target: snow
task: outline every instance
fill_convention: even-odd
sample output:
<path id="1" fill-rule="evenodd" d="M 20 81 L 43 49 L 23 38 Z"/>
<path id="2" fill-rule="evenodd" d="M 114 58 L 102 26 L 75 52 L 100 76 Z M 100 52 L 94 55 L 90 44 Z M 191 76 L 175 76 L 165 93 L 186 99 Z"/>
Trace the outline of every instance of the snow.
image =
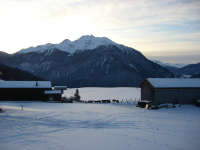
<path id="1" fill-rule="evenodd" d="M 55 44 L 48 43 L 44 45 L 40 45 L 36 47 L 30 47 L 26 49 L 23 49 L 18 52 L 18 53 L 22 54 L 21 53 L 37 52 L 43 52 L 48 49 L 52 48 L 54 45 Z"/>
<path id="2" fill-rule="evenodd" d="M 50 90 L 45 90 L 44 94 L 62 94 L 62 91 L 60 90 L 52 90 L 48 91 Z"/>
<path id="3" fill-rule="evenodd" d="M 44 52 L 46 50 L 51 50 L 55 48 L 60 49 L 58 50 L 69 52 L 71 54 L 72 54 L 79 50 L 92 50 L 96 48 L 101 45 L 107 45 L 112 44 L 118 46 L 122 46 L 118 44 L 105 37 L 95 37 L 91 35 L 86 35 L 88 36 L 83 36 L 77 40 L 71 42 L 71 41 L 67 39 L 62 42 L 59 44 L 52 44 L 48 43 L 48 44 L 35 47 L 32 47 L 25 49 L 20 50 L 18 53 L 23 54 L 21 53 L 38 52 Z"/>
<path id="4" fill-rule="evenodd" d="M 147 78 L 148 81 L 156 88 L 200 88 L 200 79 L 198 78 Z"/>
<path id="5" fill-rule="evenodd" d="M 81 98 L 81 100 L 97 100 L 110 99 L 114 99 L 122 101 L 122 100 L 124 101 L 128 100 L 132 101 L 139 100 L 140 98 L 140 88 L 122 87 L 109 88 L 93 87 L 87 87 L 83 88 L 78 88 Z M 64 91 L 64 95 L 67 97 L 73 96 L 75 92 L 76 88 L 67 88 L 69 89 Z"/>
<path id="6" fill-rule="evenodd" d="M 129 104 L 125 102 L 116 104 L 112 103 L 108 104 L 64 103 L 27 102 L 0 102 L 0 106 L 6 111 L 0 114 L 0 149 L 13 150 L 19 149 L 24 150 L 31 150 L 40 149 L 47 150 L 51 149 L 62 150 L 104 150 L 145 150 L 149 149 L 160 150 L 186 150 L 190 149 L 194 150 L 198 150 L 200 146 L 200 132 L 199 128 L 200 124 L 200 110 L 198 107 L 190 105 L 183 105 L 180 107 L 168 109 L 164 108 L 156 110 L 150 110 L 143 108 L 138 108 L 135 103 Z M 121 98 L 121 95 L 126 95 L 126 98 L 139 98 L 136 96 L 140 95 L 140 90 L 131 88 L 106 88 L 105 92 L 106 97 L 112 96 Z M 80 88 L 79 91 L 82 98 L 90 97 L 94 97 L 96 92 L 98 96 L 105 88 Z M 100 99 L 102 97 L 95 97 Z"/>
<path id="7" fill-rule="evenodd" d="M 52 88 L 51 83 L 50 81 L 4 81 L 0 82 L 0 88 Z M 37 87 L 36 85 L 37 83 Z"/>

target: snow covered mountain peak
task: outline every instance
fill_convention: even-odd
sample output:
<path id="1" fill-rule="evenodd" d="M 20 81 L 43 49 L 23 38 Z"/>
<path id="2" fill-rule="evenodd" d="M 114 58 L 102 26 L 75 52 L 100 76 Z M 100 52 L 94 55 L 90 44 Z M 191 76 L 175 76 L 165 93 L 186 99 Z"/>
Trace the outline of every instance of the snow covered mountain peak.
<path id="1" fill-rule="evenodd" d="M 60 44 L 65 43 L 70 43 L 72 42 L 68 39 L 63 40 Z"/>
<path id="2" fill-rule="evenodd" d="M 92 35 L 85 35 L 81 37 L 77 40 L 74 42 L 85 42 L 86 43 L 91 42 L 95 44 L 95 43 L 98 44 L 96 43 L 105 44 L 116 44 L 116 43 L 109 39 L 105 37 L 96 37 Z"/>
<path id="3" fill-rule="evenodd" d="M 29 48 L 20 50 L 18 53 L 22 53 L 37 52 L 44 52 L 46 50 L 51 50 L 55 48 L 57 49 L 71 53 L 75 53 L 78 50 L 91 50 L 96 48 L 101 45 L 107 45 L 112 44 L 118 46 L 120 45 L 116 43 L 109 39 L 105 37 L 95 37 L 92 35 L 86 35 L 79 38 L 80 39 L 71 42 L 71 41 L 67 39 L 58 44 L 52 44 L 48 43 L 48 44 L 35 47 L 31 47 Z"/>

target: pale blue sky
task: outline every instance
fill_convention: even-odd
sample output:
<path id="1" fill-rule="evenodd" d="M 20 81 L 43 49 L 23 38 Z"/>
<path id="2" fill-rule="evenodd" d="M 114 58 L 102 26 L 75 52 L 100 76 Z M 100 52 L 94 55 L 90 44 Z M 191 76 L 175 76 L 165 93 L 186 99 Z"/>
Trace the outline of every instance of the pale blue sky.
<path id="1" fill-rule="evenodd" d="M 4 51 L 8 53 L 13 53 L 18 51 L 23 48 L 40 45 L 48 43 L 59 43 L 66 39 L 73 41 L 79 38 L 83 35 L 89 35 L 91 34 L 97 37 L 107 37 L 117 43 L 125 45 L 136 49 L 143 53 L 147 58 L 159 60 L 166 62 L 195 63 L 200 62 L 200 0 L 114 0 L 110 1 L 106 0 L 32 0 L 0 0 L 0 42 L 1 40 L 0 51 Z"/>

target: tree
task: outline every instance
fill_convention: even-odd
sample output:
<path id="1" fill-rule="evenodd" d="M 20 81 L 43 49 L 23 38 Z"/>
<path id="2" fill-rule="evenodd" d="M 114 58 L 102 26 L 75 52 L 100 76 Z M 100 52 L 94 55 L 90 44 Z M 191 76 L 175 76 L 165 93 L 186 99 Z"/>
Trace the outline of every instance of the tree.
<path id="1" fill-rule="evenodd" d="M 80 101 L 81 97 L 79 94 L 79 90 L 77 88 L 74 95 L 74 100 L 79 101 Z"/>

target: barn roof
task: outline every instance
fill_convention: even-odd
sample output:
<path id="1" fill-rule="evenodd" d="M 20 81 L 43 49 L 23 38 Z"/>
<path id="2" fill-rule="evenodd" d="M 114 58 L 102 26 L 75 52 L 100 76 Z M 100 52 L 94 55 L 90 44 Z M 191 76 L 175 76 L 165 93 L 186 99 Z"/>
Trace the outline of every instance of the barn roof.
<path id="1" fill-rule="evenodd" d="M 200 78 L 148 78 L 139 85 L 141 86 L 147 81 L 155 88 L 200 88 Z"/>
<path id="2" fill-rule="evenodd" d="M 45 90 L 44 94 L 62 94 L 62 91 L 60 90 Z"/>
<path id="3" fill-rule="evenodd" d="M 0 88 L 52 88 L 51 81 L 0 81 Z"/>

